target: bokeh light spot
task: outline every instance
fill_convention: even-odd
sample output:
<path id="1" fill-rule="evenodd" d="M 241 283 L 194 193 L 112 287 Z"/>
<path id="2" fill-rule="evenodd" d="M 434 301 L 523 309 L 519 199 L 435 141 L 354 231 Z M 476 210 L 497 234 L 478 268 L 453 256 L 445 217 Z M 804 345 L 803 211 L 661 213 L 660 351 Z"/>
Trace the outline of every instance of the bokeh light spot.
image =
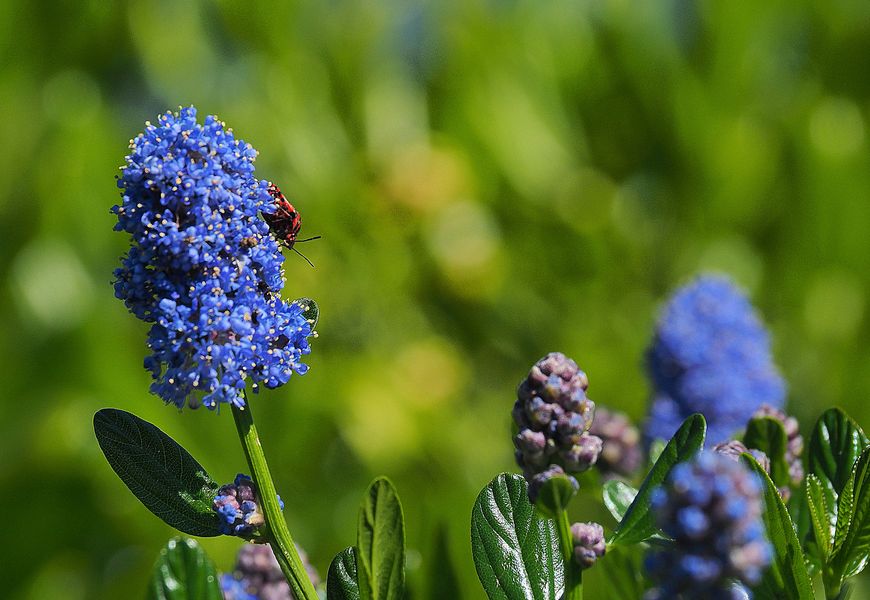
<path id="1" fill-rule="evenodd" d="M 93 298 L 93 285 L 84 267 L 73 249 L 57 239 L 37 239 L 22 249 L 14 260 L 12 277 L 17 290 L 17 297 L 26 322 L 30 322 L 30 316 L 45 328 L 62 330 L 77 326 L 89 308 Z"/>

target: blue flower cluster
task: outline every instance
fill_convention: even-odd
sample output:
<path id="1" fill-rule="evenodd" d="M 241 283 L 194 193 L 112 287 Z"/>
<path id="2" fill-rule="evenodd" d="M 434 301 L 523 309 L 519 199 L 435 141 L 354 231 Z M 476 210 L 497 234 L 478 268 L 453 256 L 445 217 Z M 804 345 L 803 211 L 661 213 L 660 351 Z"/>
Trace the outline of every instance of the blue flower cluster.
<path id="1" fill-rule="evenodd" d="M 560 353 L 551 353 L 538 361 L 518 387 L 517 396 L 512 413 L 518 431 L 514 437 L 515 457 L 530 484 L 529 493 L 532 503 L 536 499 L 537 493 L 546 481 L 553 476 L 567 476 L 574 487 L 578 487 L 575 479 L 568 474 L 583 472 L 595 463 L 602 449 L 602 439 L 588 433 L 593 420 L 595 404 L 586 395 L 589 379 L 573 360 Z"/>
<path id="2" fill-rule="evenodd" d="M 746 296 L 725 277 L 707 275 L 698 278 L 675 293 L 661 314 L 652 344 L 647 354 L 647 367 L 655 390 L 644 432 L 647 442 L 657 438 L 670 439 L 685 418 L 694 413 L 703 413 L 708 424 L 708 440 L 713 443 L 727 441 L 735 432 L 743 429 L 755 410 L 765 403 L 777 409 L 783 406 L 786 386 L 773 363 L 768 333 Z"/>
<path id="3" fill-rule="evenodd" d="M 198 123 L 193 106 L 159 116 L 156 124 L 146 123 L 145 131 L 133 139 L 118 183 L 123 200 L 111 210 L 119 219 L 114 229 L 130 233 L 132 245 L 115 274 L 115 293 L 136 317 L 151 324 L 148 342 L 151 352 L 144 364 L 153 376 L 152 392 L 179 407 L 204 405 L 213 409 L 223 402 L 243 406 L 246 381 L 271 388 L 285 384 L 294 372 L 302 374 L 307 370 L 300 357 L 310 352 L 307 338 L 312 333 L 299 305 L 284 302 L 279 296 L 284 284 L 281 251 L 260 214 L 275 210 L 267 182 L 254 179 L 255 148 L 237 139 L 216 117 L 208 116 L 203 124 Z"/>
<path id="4" fill-rule="evenodd" d="M 222 574 L 220 582 L 225 600 L 293 600 L 294 596 L 278 564 L 271 547 L 267 544 L 246 544 L 239 551 L 233 574 Z M 304 551 L 297 546 L 296 548 L 305 567 L 307 575 L 316 587 L 320 582 L 319 575 L 310 563 Z"/>
<path id="5" fill-rule="evenodd" d="M 242 474 L 238 474 L 233 483 L 221 486 L 213 502 L 213 508 L 220 518 L 220 530 L 222 534 L 238 536 L 248 539 L 255 537 L 258 529 L 266 522 L 259 505 L 259 499 L 255 485 L 249 476 Z M 279 495 L 278 500 L 281 510 L 285 506 Z"/>
<path id="6" fill-rule="evenodd" d="M 684 598 L 727 599 L 748 597 L 744 586 L 756 584 L 772 558 L 772 549 L 765 537 L 761 514 L 763 509 L 761 484 L 756 476 L 740 463 L 722 454 L 704 451 L 691 461 L 675 466 L 664 485 L 654 492 L 651 503 L 658 525 L 674 542 L 664 549 L 653 551 L 647 556 L 646 567 L 659 586 L 645 596 L 646 600 Z"/>

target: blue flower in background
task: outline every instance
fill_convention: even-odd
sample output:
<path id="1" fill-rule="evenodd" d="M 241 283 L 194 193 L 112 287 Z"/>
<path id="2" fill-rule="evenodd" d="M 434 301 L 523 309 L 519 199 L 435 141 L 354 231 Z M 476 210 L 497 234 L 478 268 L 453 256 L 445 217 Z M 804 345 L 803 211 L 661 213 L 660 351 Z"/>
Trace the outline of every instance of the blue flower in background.
<path id="1" fill-rule="evenodd" d="M 225 600 L 293 600 L 294 596 L 278 564 L 271 547 L 267 544 L 246 544 L 239 550 L 233 574 L 223 574 L 220 581 Z M 321 584 L 319 574 L 310 563 L 305 552 L 297 544 L 296 548 L 308 576 L 314 586 Z"/>
<path id="2" fill-rule="evenodd" d="M 647 442 L 657 438 L 669 439 L 687 417 L 694 413 L 702 413 L 708 421 L 708 441 L 712 443 L 727 441 L 733 433 L 742 429 L 755 411 L 764 403 L 780 409 L 784 404 L 785 385 L 772 360 L 769 335 L 747 297 L 726 277 L 704 275 L 678 290 L 665 307 L 659 320 L 652 344 L 647 353 L 647 369 L 655 390 L 644 432 Z"/>
<path id="3" fill-rule="evenodd" d="M 115 229 L 131 234 L 131 248 L 116 271 L 115 292 L 135 316 L 151 325 L 148 342 L 152 354 L 144 361 L 154 380 L 151 391 L 174 405 L 217 407 L 221 402 L 244 406 L 243 392 L 247 382 L 272 388 L 285 384 L 293 372 L 304 373 L 307 369 L 300 358 L 311 351 L 307 340 L 312 331 L 299 305 L 284 302 L 279 296 L 284 284 L 282 267 L 283 257 L 264 220 L 257 213 L 275 210 L 265 182 L 254 179 L 254 147 L 236 139 L 223 123 L 210 115 L 199 125 L 193 106 L 159 116 L 157 124 L 146 123 L 145 131 L 133 139 L 118 183 L 123 200 L 111 210 L 119 217 Z"/>
<path id="4" fill-rule="evenodd" d="M 744 586 L 758 583 L 772 556 L 772 549 L 765 537 L 761 516 L 763 508 L 761 483 L 756 476 L 740 463 L 722 454 L 703 452 L 691 461 L 679 464 L 673 468 L 666 482 L 654 492 L 650 503 L 658 525 L 673 542 L 664 548 L 650 552 L 646 561 L 647 569 L 659 585 L 645 596 L 645 600 L 672 598 L 695 598 L 724 599 L 749 597 Z"/>
<path id="5" fill-rule="evenodd" d="M 249 593 L 250 587 L 245 580 L 236 579 L 232 574 L 223 574 L 220 578 L 220 586 L 225 600 L 259 600 L 256 595 Z"/>

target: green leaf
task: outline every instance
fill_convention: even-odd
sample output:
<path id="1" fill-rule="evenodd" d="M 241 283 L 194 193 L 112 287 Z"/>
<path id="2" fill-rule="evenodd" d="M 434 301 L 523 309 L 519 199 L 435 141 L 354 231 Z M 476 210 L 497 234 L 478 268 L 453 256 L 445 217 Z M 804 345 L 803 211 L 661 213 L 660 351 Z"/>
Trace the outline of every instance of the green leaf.
<path id="1" fill-rule="evenodd" d="M 781 487 L 790 485 L 789 465 L 786 458 L 788 442 L 788 436 L 781 422 L 771 417 L 760 417 L 750 419 L 742 442 L 749 448 L 759 450 L 765 453 L 770 461 L 770 476 L 776 485 Z"/>
<path id="2" fill-rule="evenodd" d="M 387 478 L 378 478 L 369 487 L 359 512 L 357 551 L 356 556 L 360 597 L 366 600 L 400 600 L 404 593 L 404 522 L 401 504 L 393 484 Z"/>
<path id="3" fill-rule="evenodd" d="M 830 509 L 835 510 L 838 497 L 849 477 L 853 466 L 861 453 L 870 443 L 860 426 L 839 408 L 831 408 L 823 413 L 818 420 L 812 433 L 808 452 L 809 472 L 815 474 L 822 484 L 827 505 Z"/>
<path id="4" fill-rule="evenodd" d="M 791 519 L 776 486 L 764 470 L 751 455 L 744 453 L 741 458 L 744 462 L 758 477 L 762 485 L 764 507 L 763 520 L 768 538 L 773 548 L 773 561 L 764 574 L 761 582 L 753 590 L 755 599 L 773 599 L 788 598 L 794 600 L 814 600 L 814 594 L 800 544 Z"/>
<path id="5" fill-rule="evenodd" d="M 653 465 L 657 461 L 665 447 L 667 442 L 665 439 L 657 438 L 651 442 L 648 455 L 649 465 Z"/>
<path id="6" fill-rule="evenodd" d="M 842 573 L 841 580 L 856 574 L 863 570 L 870 557 L 870 448 L 864 450 L 855 465 L 839 499 L 837 527 L 833 548 L 832 564 L 836 573 Z"/>
<path id="7" fill-rule="evenodd" d="M 474 505 L 471 522 L 472 553 L 478 576 L 490 600 L 557 600 L 562 593 L 564 568 L 556 526 L 552 519 L 543 517 L 528 500 L 528 487 L 524 478 L 518 475 L 503 473 L 492 480 L 480 493 Z"/>
<path id="8" fill-rule="evenodd" d="M 639 544 L 610 547 L 598 563 L 596 569 L 600 568 L 607 583 L 607 599 L 612 600 L 637 600 L 642 598 L 646 587 L 644 561 L 644 546 Z"/>
<path id="9" fill-rule="evenodd" d="M 642 542 L 656 535 L 658 531 L 650 507 L 650 499 L 653 492 L 666 478 L 672 467 L 691 458 L 702 448 L 706 431 L 706 423 L 702 415 L 694 414 L 685 421 L 667 444 L 643 482 L 638 492 L 609 540 L 610 544 L 628 544 Z"/>
<path id="10" fill-rule="evenodd" d="M 147 595 L 148 600 L 224 600 L 216 571 L 212 563 L 204 551 L 194 539 L 177 537 L 170 540 L 160 553 L 154 567 Z"/>
<path id="11" fill-rule="evenodd" d="M 202 466 L 182 447 L 157 427 L 125 411 L 114 409 L 102 409 L 94 415 L 94 428 L 99 445 L 112 468 L 135 496 L 153 513 L 169 525 L 186 534 L 206 537 L 220 535 L 218 518 L 211 505 L 219 488 Z"/>
<path id="12" fill-rule="evenodd" d="M 827 507 L 824 491 L 821 483 L 815 475 L 809 474 L 806 478 L 805 485 L 807 504 L 814 537 L 822 565 L 827 564 L 832 551 L 832 545 L 836 524 L 836 514 Z"/>
<path id="13" fill-rule="evenodd" d="M 837 502 L 837 519 L 833 541 L 833 552 L 837 553 L 848 533 L 851 526 L 855 507 L 854 487 L 848 482 L 840 492 Z"/>
<path id="14" fill-rule="evenodd" d="M 628 508 L 638 493 L 637 489 L 620 480 L 612 479 L 604 483 L 603 490 L 603 500 L 606 507 L 618 523 L 622 520 Z"/>
<path id="15" fill-rule="evenodd" d="M 348 547 L 335 556 L 329 568 L 327 579 L 327 600 L 360 600 L 361 597 L 357 579 L 357 573 L 356 556 L 354 547 Z"/>
<path id="16" fill-rule="evenodd" d="M 302 309 L 302 314 L 309 323 L 312 329 L 315 328 L 319 319 L 319 306 L 313 299 L 304 297 L 293 300 L 293 304 L 299 305 Z"/>
<path id="17" fill-rule="evenodd" d="M 535 506 L 545 516 L 552 518 L 558 518 L 562 511 L 566 509 L 570 501 L 577 493 L 576 482 L 572 482 L 568 475 L 556 475 L 547 480 L 541 487 L 536 499 Z"/>

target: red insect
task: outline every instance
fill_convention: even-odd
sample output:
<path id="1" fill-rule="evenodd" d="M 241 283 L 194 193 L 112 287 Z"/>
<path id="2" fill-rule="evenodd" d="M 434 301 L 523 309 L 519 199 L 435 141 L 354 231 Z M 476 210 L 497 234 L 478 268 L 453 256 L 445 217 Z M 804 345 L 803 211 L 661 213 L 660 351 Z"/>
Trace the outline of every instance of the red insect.
<path id="1" fill-rule="evenodd" d="M 263 213 L 263 217 L 272 232 L 281 243 L 301 256 L 313 267 L 311 261 L 295 248 L 294 244 L 318 239 L 322 236 L 317 236 L 301 240 L 297 239 L 301 226 L 301 216 L 276 185 L 270 184 L 267 191 L 274 200 L 275 208 L 275 213 Z"/>

